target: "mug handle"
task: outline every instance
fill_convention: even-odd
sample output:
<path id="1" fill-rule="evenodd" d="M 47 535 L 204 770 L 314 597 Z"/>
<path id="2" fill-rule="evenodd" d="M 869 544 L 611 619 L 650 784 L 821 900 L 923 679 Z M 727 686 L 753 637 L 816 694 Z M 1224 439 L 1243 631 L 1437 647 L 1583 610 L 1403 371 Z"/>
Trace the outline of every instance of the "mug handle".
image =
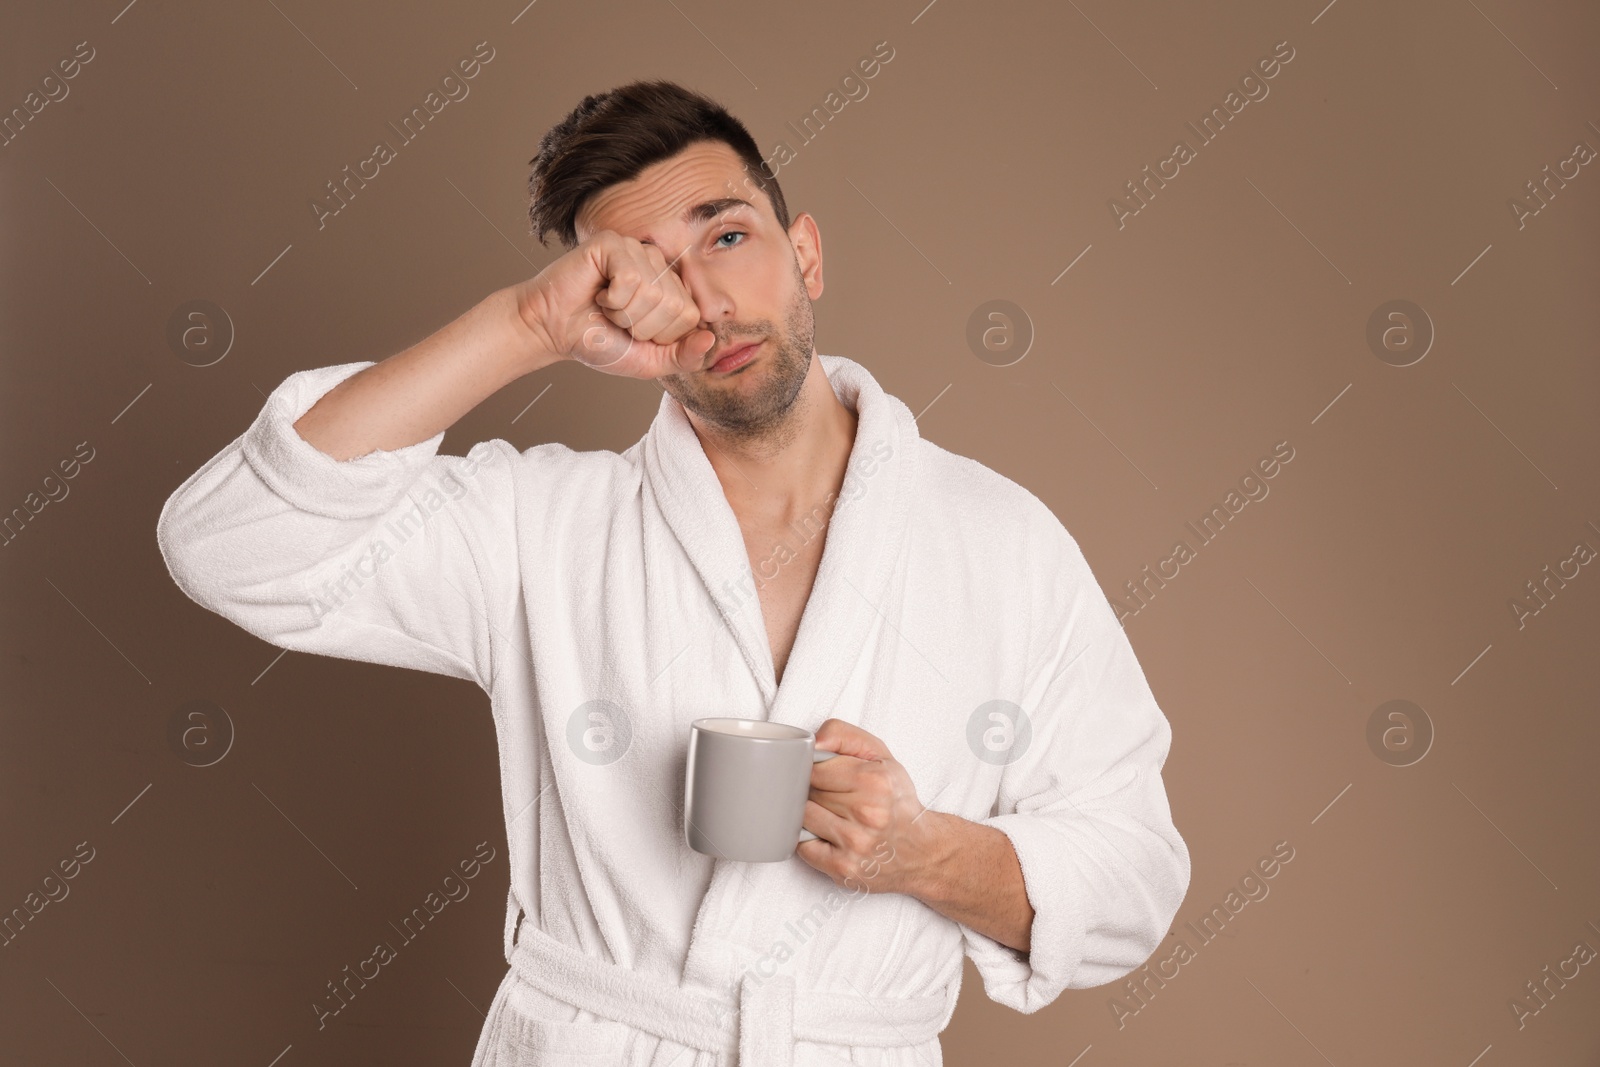
<path id="1" fill-rule="evenodd" d="M 813 750 L 813 764 L 819 763 L 835 757 L 839 753 L 817 750 Z M 799 832 L 798 843 L 820 839 L 816 835 L 802 827 Z"/>

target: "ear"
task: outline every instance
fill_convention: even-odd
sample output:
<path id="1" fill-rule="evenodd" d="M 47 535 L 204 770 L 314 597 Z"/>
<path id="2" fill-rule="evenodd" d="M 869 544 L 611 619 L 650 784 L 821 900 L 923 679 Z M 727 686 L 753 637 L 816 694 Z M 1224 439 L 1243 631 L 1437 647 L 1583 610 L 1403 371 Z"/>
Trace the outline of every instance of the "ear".
<path id="1" fill-rule="evenodd" d="M 793 221 L 788 231 L 789 238 L 795 253 L 798 265 L 810 299 L 814 301 L 820 298 L 824 289 L 820 232 L 815 220 L 809 213 L 802 212 Z"/>

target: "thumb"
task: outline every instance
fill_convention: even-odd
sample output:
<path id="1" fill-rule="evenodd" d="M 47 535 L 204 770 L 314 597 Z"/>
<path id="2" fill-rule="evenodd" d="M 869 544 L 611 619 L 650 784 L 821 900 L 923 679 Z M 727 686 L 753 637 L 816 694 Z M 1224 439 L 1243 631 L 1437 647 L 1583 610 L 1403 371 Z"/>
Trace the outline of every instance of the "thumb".
<path id="1" fill-rule="evenodd" d="M 702 328 L 694 331 L 687 335 L 676 344 L 676 360 L 680 371 L 698 369 L 699 365 L 716 344 L 715 334 Z"/>

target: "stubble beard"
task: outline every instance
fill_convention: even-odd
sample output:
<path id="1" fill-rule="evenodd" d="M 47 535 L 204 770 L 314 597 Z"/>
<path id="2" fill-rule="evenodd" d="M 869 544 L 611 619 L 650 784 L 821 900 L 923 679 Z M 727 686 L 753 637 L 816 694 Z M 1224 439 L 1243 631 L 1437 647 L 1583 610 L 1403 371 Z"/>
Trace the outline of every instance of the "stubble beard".
<path id="1" fill-rule="evenodd" d="M 707 424 L 720 437 L 743 452 L 765 452 L 780 448 L 798 432 L 798 418 L 804 407 L 798 403 L 809 369 L 814 346 L 814 311 L 796 263 L 794 296 L 785 314 L 784 330 L 778 332 L 771 320 L 719 325 L 717 345 L 729 339 L 765 335 L 772 343 L 763 365 L 747 364 L 748 370 L 727 380 L 727 384 L 711 381 L 702 373 L 668 375 L 660 379 L 664 389 L 688 411 Z M 753 388 L 734 380 L 748 373 L 760 375 Z"/>

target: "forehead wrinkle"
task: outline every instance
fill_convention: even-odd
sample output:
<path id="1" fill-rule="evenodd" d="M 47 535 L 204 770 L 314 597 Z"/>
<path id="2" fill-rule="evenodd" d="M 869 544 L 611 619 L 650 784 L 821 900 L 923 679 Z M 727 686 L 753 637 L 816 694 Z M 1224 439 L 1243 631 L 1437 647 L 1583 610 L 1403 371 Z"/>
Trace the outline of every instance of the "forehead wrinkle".
<path id="1" fill-rule="evenodd" d="M 728 179 L 714 185 L 715 192 L 707 192 L 708 178 L 713 182 L 723 170 L 721 153 L 671 161 L 646 184 L 637 178 L 602 191 L 581 214 L 590 228 L 594 230 L 597 216 L 604 213 L 625 223 L 606 227 L 622 232 L 637 230 L 644 234 L 639 240 L 653 242 L 653 236 L 648 233 L 650 226 L 662 220 L 687 223 L 716 217 L 720 209 L 705 213 L 707 205 L 717 204 L 727 211 L 727 195 Z M 633 222 L 633 216 L 644 216 L 649 222 Z M 700 212 L 700 219 L 690 218 Z"/>
<path id="2" fill-rule="evenodd" d="M 677 219 L 680 224 L 691 227 L 702 226 L 714 222 L 730 213 L 745 209 L 754 210 L 754 205 L 742 199 L 733 197 L 723 197 L 694 204 L 684 209 Z M 646 232 L 645 236 L 639 238 L 642 243 L 657 244 L 654 236 Z"/>

